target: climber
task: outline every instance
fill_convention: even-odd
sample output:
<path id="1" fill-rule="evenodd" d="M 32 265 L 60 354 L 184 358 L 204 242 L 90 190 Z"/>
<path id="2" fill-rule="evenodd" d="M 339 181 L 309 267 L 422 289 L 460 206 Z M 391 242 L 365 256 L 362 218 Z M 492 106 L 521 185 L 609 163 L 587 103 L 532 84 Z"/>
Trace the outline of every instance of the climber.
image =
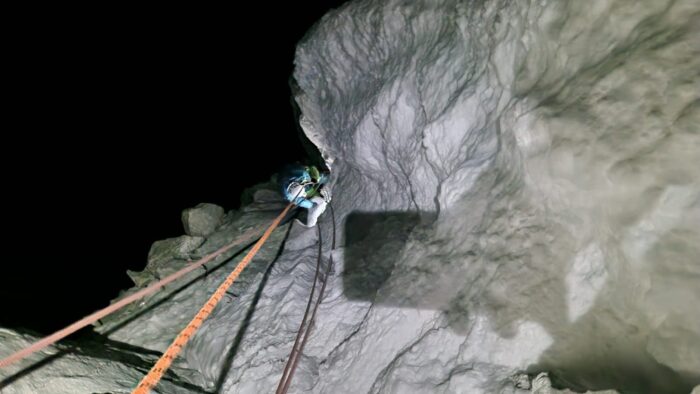
<path id="1" fill-rule="evenodd" d="M 310 166 L 290 168 L 282 172 L 280 179 L 284 195 L 286 200 L 292 202 L 296 205 L 307 209 L 307 218 L 306 227 L 315 227 L 318 218 L 325 210 L 327 205 L 331 200 L 331 194 L 327 184 L 328 178 L 328 174 L 322 173 L 314 166 Z"/>

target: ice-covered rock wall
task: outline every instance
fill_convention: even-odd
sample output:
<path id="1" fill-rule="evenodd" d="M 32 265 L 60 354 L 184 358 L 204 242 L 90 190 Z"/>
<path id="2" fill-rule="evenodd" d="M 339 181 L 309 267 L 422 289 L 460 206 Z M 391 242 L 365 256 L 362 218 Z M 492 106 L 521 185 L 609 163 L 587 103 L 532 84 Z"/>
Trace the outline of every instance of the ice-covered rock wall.
<path id="1" fill-rule="evenodd" d="M 492 391 L 500 371 L 529 368 L 552 371 L 555 378 L 573 388 L 617 388 L 656 392 L 686 391 L 700 380 L 700 178 L 700 3 L 693 1 L 532 1 L 528 2 L 488 1 L 358 1 L 326 17 L 298 48 L 295 76 L 300 86 L 297 99 L 303 112 L 302 126 L 334 168 L 336 210 L 342 213 L 345 242 L 343 284 L 348 303 L 370 302 L 362 325 L 319 365 L 318 393 L 344 386 L 344 392 Z"/>

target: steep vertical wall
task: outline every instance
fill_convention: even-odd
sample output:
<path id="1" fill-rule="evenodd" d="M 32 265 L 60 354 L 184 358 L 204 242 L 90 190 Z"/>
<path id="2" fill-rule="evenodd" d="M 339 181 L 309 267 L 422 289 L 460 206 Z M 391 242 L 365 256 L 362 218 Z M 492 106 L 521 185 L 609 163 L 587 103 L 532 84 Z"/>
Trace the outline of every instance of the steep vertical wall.
<path id="1" fill-rule="evenodd" d="M 320 373 L 339 368 L 360 391 L 415 392 L 431 383 L 452 393 L 494 384 L 493 371 L 523 368 L 551 370 L 555 379 L 574 388 L 618 388 L 655 392 L 688 391 L 700 378 L 700 104 L 700 38 L 698 2 L 689 1 L 501 2 L 357 1 L 327 16 L 298 48 L 295 77 L 301 86 L 297 98 L 303 113 L 302 126 L 334 168 L 336 210 L 342 213 L 344 227 L 344 293 L 349 300 L 372 302 L 369 316 Z M 367 364 L 382 370 L 378 376 Z"/>

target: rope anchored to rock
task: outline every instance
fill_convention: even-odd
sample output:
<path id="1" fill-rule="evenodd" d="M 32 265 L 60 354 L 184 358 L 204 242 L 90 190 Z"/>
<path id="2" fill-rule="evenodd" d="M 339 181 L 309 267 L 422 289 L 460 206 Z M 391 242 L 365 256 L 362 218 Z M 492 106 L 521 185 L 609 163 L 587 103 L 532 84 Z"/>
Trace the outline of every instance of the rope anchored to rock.
<path id="1" fill-rule="evenodd" d="M 180 333 L 148 373 L 141 381 L 132 394 L 148 394 L 151 389 L 155 387 L 174 360 L 184 347 L 189 340 L 201 326 L 203 322 L 211 313 L 216 306 L 223 298 L 227 289 L 231 286 L 243 270 L 249 263 L 282 220 L 293 205 L 289 204 L 272 223 L 254 246 L 203 306 L 191 321 Z"/>

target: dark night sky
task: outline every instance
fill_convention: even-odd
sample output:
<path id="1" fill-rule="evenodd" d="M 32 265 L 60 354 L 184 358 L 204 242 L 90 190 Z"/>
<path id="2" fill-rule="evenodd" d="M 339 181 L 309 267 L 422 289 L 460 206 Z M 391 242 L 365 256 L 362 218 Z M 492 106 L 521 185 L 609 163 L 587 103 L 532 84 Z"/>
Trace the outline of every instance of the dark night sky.
<path id="1" fill-rule="evenodd" d="M 237 207 L 242 189 L 269 178 L 281 164 L 307 157 L 300 143 L 291 104 L 288 79 L 292 71 L 295 43 L 328 9 L 338 7 L 343 1 L 306 0 L 221 9 L 190 5 L 186 8 L 88 10 L 44 27 L 39 33 L 28 31 L 30 44 L 18 46 L 14 64 L 11 119 L 4 127 L 2 153 L 5 234 L 3 267 L 0 276 L 0 326 L 29 329 L 48 334 L 106 305 L 122 289 L 132 286 L 125 269 L 142 270 L 151 242 L 183 234 L 180 211 L 201 202 L 213 202 L 228 210 Z M 43 10 L 45 19 L 51 20 L 51 10 Z"/>

